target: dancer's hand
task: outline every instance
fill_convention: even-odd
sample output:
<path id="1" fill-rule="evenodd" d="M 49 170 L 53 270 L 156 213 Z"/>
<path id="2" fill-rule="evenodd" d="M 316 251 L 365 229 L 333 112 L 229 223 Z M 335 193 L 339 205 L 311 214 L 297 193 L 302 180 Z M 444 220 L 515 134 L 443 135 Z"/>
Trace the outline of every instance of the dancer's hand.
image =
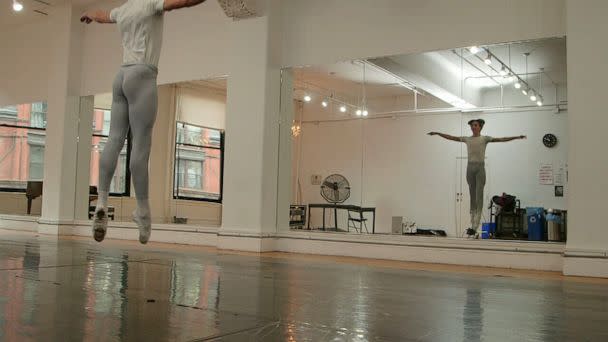
<path id="1" fill-rule="evenodd" d="M 94 21 L 93 20 L 92 15 L 91 16 L 88 12 L 84 12 L 86 13 L 83 13 L 80 19 L 80 21 L 84 23 L 89 24 Z"/>
<path id="2" fill-rule="evenodd" d="M 436 132 L 429 132 L 428 134 L 429 136 L 433 136 L 439 134 Z"/>
<path id="3" fill-rule="evenodd" d="M 89 10 L 91 11 L 87 11 L 81 15 L 80 21 L 87 24 L 94 22 L 105 24 L 108 24 L 115 23 L 110 17 L 110 13 L 109 11 L 101 10 Z"/>
<path id="4" fill-rule="evenodd" d="M 527 136 L 523 135 L 522 135 L 518 138 L 523 139 L 527 139 Z"/>

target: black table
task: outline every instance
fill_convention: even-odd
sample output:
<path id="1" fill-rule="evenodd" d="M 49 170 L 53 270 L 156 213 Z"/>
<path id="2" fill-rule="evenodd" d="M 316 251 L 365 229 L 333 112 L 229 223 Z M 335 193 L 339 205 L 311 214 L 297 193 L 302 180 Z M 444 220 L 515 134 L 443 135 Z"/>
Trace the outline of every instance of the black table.
<path id="1" fill-rule="evenodd" d="M 311 213 L 311 208 L 319 208 L 323 209 L 323 224 L 322 229 L 326 231 L 325 222 L 325 209 L 334 209 L 334 226 L 336 230 L 338 229 L 337 212 L 338 209 L 347 210 L 355 212 L 362 214 L 366 212 L 371 212 L 373 216 L 372 234 L 376 233 L 375 232 L 375 222 L 376 214 L 375 216 L 376 207 L 363 207 L 355 205 L 334 204 L 328 203 L 322 203 L 318 204 L 308 204 L 308 229 L 310 229 Z"/>

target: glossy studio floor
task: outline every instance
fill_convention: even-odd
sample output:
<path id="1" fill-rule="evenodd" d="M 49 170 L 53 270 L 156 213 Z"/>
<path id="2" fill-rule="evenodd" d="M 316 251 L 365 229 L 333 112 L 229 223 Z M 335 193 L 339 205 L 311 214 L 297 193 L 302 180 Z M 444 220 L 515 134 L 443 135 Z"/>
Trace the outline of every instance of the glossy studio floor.
<path id="1" fill-rule="evenodd" d="M 570 278 L 554 273 L 437 265 L 278 253 L 254 254 L 221 251 L 211 248 L 151 243 L 145 247 L 134 242 L 108 240 L 100 244 L 86 238 L 66 237 L 59 238 L 11 231 L 0 231 L 0 258 L 2 277 L 0 283 L 0 339 L 6 341 L 312 341 L 608 341 L 608 279 Z"/>

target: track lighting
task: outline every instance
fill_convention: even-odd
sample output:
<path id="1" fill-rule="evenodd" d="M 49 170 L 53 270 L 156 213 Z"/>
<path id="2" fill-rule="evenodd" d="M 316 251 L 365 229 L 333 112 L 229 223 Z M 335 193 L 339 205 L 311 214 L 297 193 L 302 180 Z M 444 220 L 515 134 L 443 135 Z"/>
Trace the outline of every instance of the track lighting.
<path id="1" fill-rule="evenodd" d="M 503 65 L 500 71 L 499 72 L 500 75 L 504 77 L 507 76 L 508 73 L 504 65 Z"/>
<path id="2" fill-rule="evenodd" d="M 469 50 L 472 54 L 476 54 L 480 51 L 479 47 L 475 46 L 471 46 L 469 49 Z"/>
<path id="3" fill-rule="evenodd" d="M 522 93 L 525 95 L 528 95 L 529 89 L 530 88 L 524 88 L 526 89 L 522 89 Z"/>
<path id="4" fill-rule="evenodd" d="M 328 102 L 327 100 L 323 100 L 321 103 L 322 107 L 326 108 L 327 106 L 328 108 Z"/>
<path id="5" fill-rule="evenodd" d="M 305 102 L 310 102 L 312 100 L 311 96 L 307 95 L 305 95 L 303 99 L 304 99 Z"/>
<path id="6" fill-rule="evenodd" d="M 533 90 L 530 94 L 530 100 L 532 101 L 536 101 L 537 99 L 536 95 L 534 91 Z"/>
<path id="7" fill-rule="evenodd" d="M 516 89 L 520 89 L 521 87 L 521 82 L 520 84 L 519 80 L 517 80 L 514 85 L 514 86 Z"/>
<path id="8" fill-rule="evenodd" d="M 345 113 L 347 110 L 346 106 L 342 105 L 340 108 L 340 112 Z"/>
<path id="9" fill-rule="evenodd" d="M 363 110 L 362 115 L 365 117 L 369 116 L 368 115 L 368 111 L 367 110 Z"/>
<path id="10" fill-rule="evenodd" d="M 363 115 L 362 114 L 362 110 L 360 109 L 359 109 L 356 111 L 356 115 L 359 116 Z"/>
<path id="11" fill-rule="evenodd" d="M 543 100 L 541 96 L 539 96 L 537 102 L 536 101 L 537 106 L 543 106 Z"/>
<path id="12" fill-rule="evenodd" d="M 19 12 L 23 10 L 24 7 L 22 3 L 16 0 L 13 0 L 13 9 L 15 12 Z"/>
<path id="13" fill-rule="evenodd" d="M 491 56 L 489 52 L 488 53 L 485 59 L 484 58 L 484 63 L 487 65 L 491 65 L 492 63 Z"/>

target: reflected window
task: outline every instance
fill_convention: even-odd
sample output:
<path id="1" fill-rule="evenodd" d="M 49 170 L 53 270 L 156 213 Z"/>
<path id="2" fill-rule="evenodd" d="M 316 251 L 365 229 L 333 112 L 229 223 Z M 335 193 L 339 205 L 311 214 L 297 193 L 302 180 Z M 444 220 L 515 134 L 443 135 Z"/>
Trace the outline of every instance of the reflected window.
<path id="1" fill-rule="evenodd" d="M 45 147 L 47 106 L 47 102 L 36 102 L 29 104 L 14 105 L 0 108 L 0 190 L 7 191 L 25 191 L 28 181 L 42 181 L 44 170 L 44 155 Z"/>
<path id="2" fill-rule="evenodd" d="M 176 129 L 174 187 L 174 198 L 179 199 L 201 200 L 221 202 L 222 188 L 223 162 L 222 163 L 224 134 L 222 130 L 198 126 L 182 122 L 176 122 Z"/>

